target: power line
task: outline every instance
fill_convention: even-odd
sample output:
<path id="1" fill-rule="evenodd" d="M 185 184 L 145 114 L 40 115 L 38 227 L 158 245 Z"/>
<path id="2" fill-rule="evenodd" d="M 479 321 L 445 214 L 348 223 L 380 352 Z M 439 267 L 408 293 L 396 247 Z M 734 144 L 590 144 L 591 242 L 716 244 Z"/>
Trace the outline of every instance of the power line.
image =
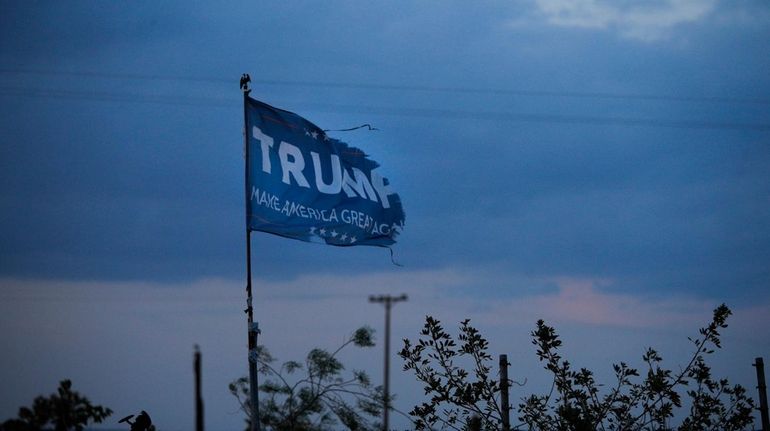
<path id="1" fill-rule="evenodd" d="M 112 79 L 163 81 L 172 81 L 203 82 L 233 84 L 234 79 L 227 79 L 211 77 L 198 77 L 173 75 L 151 74 L 121 73 L 94 72 L 82 71 L 77 72 L 63 71 L 53 71 L 31 70 L 21 69 L 17 70 L 13 69 L 0 69 L 0 73 L 4 74 L 27 75 L 51 76 L 87 77 L 91 78 Z"/>
<path id="2" fill-rule="evenodd" d="M 440 109 L 374 107 L 354 105 L 327 105 L 307 103 L 303 103 L 303 106 L 338 113 L 359 113 L 415 117 L 465 119 L 497 121 L 574 124 L 603 125 L 638 126 L 661 127 L 687 129 L 713 129 L 770 131 L 770 124 L 754 123 L 719 122 L 696 120 L 680 120 L 646 119 L 623 117 L 607 117 L 551 114 L 529 113 L 516 113 L 485 111 L 460 111 Z"/>
<path id="3" fill-rule="evenodd" d="M 33 89 L 13 87 L 0 87 L 0 96 L 12 96 L 38 98 L 46 98 L 89 101 L 106 102 L 147 103 L 153 104 L 199 106 L 222 107 L 231 108 L 236 106 L 225 98 L 196 97 L 172 95 L 174 96 L 107 92 L 101 91 L 85 91 L 50 89 Z"/>
<path id="4" fill-rule="evenodd" d="M 572 115 L 529 113 L 519 113 L 492 111 L 468 111 L 425 108 L 369 106 L 363 105 L 345 105 L 310 103 L 300 103 L 305 109 L 333 113 L 351 113 L 377 115 L 444 119 L 459 119 L 510 122 L 604 125 L 690 129 L 698 129 L 770 131 L 770 124 L 756 123 L 721 122 L 698 120 L 674 120 Z M 32 89 L 13 87 L 0 87 L 0 96 L 8 96 L 108 102 L 141 103 L 172 105 L 219 107 L 236 109 L 238 106 L 234 99 L 206 97 L 172 96 L 106 92 L 92 92 L 65 90 Z"/>
<path id="5" fill-rule="evenodd" d="M 733 104 L 755 104 L 766 105 L 770 104 L 770 99 L 760 98 L 727 97 L 715 96 L 684 96 L 626 93 L 563 91 L 481 88 L 454 86 L 434 86 L 412 85 L 379 84 L 297 80 L 277 80 L 255 78 L 251 80 L 254 85 L 284 86 L 391 91 L 402 91 L 446 93 L 501 95 L 535 97 L 555 97 L 593 99 L 639 100 L 677 102 Z M 204 82 L 230 85 L 235 80 L 216 77 L 123 73 L 92 72 L 82 71 L 77 72 L 29 70 L 21 69 L 0 69 L 0 73 L 19 75 L 63 76 L 114 79 L 158 81 Z"/>

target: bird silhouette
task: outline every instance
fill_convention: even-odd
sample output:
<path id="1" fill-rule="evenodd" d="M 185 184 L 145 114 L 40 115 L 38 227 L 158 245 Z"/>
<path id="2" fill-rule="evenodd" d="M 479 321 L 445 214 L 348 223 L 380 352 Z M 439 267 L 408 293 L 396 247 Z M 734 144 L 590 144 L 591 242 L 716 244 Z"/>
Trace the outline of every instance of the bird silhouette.
<path id="1" fill-rule="evenodd" d="M 149 415 L 146 411 L 142 410 L 133 422 L 131 420 L 135 415 L 129 415 L 119 420 L 119 423 L 127 423 L 131 426 L 130 431 L 155 431 L 156 428 L 152 425 L 151 419 Z"/>
<path id="2" fill-rule="evenodd" d="M 243 73 L 240 79 L 240 88 L 246 92 L 249 92 L 249 84 L 251 81 L 249 74 Z"/>
<path id="3" fill-rule="evenodd" d="M 131 429 L 133 431 L 146 431 L 150 430 L 152 426 L 152 422 L 150 416 L 143 409 L 137 417 Z"/>

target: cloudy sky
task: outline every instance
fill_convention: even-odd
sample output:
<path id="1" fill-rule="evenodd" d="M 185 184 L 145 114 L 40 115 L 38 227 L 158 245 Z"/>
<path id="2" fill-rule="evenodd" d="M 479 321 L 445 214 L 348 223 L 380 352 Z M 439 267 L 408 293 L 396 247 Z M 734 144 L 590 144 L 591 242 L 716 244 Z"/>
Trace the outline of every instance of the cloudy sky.
<path id="1" fill-rule="evenodd" d="M 406 292 L 411 300 L 394 308 L 393 339 L 416 338 L 426 313 L 442 319 L 451 328 L 467 316 L 492 340 L 492 354 L 508 353 L 514 378 L 529 381 L 513 398 L 550 388 L 527 337 L 536 320 L 543 317 L 559 328 L 572 361 L 609 378 L 612 362 L 639 363 L 646 345 L 655 345 L 674 370 L 687 358 L 687 337 L 708 321 L 712 308 L 725 301 L 736 313 L 714 360 L 716 371 L 754 390 L 753 357 L 770 357 L 770 101 L 770 7 L 765 1 L 735 0 L 522 0 L 486 2 L 231 2 L 0 2 L 0 345 L 0 421 L 10 417 L 37 394 L 53 392 L 59 379 L 72 378 L 76 389 L 117 411 L 112 421 L 145 408 L 165 430 L 189 429 L 193 424 L 192 353 L 196 342 L 203 352 L 207 429 L 238 429 L 242 420 L 226 383 L 246 373 L 243 211 L 242 106 L 237 78 L 249 72 L 255 98 L 300 114 L 324 128 L 339 129 L 369 123 L 380 129 L 333 134 L 375 158 L 402 199 L 408 220 L 393 252 L 401 267 L 393 265 L 387 250 L 374 247 L 337 248 L 253 234 L 256 315 L 264 332 L 260 340 L 280 359 L 298 359 L 313 346 L 332 348 L 357 327 L 370 324 L 382 335 L 383 308 L 366 302 L 368 295 Z M 421 397 L 421 389 L 393 357 L 397 408 L 406 411 Z M 373 350 L 346 353 L 342 360 L 381 379 L 381 344 Z"/>

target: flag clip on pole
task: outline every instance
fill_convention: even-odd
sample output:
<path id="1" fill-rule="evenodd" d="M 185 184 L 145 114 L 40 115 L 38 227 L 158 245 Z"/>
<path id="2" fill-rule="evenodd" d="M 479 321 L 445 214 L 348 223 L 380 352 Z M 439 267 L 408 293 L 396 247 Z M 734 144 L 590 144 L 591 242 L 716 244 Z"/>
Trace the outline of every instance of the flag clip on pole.
<path id="1" fill-rule="evenodd" d="M 260 431 L 258 384 L 258 364 L 257 337 L 259 331 L 258 323 L 254 322 L 253 315 L 252 277 L 251 262 L 251 251 L 250 230 L 248 226 L 248 209 L 249 193 L 248 189 L 249 175 L 248 115 L 248 99 L 250 91 L 249 84 L 251 80 L 249 74 L 243 74 L 240 79 L 240 88 L 243 92 L 244 126 L 243 134 L 244 142 L 245 170 L 245 201 L 246 223 L 246 279 L 247 307 L 245 311 L 248 317 L 248 349 L 250 404 L 251 431 Z"/>

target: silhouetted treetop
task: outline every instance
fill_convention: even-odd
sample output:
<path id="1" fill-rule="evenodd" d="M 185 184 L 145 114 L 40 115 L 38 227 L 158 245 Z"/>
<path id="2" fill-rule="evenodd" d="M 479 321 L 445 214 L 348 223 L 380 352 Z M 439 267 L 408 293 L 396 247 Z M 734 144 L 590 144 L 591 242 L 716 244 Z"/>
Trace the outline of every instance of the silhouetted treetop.
<path id="1" fill-rule="evenodd" d="M 0 425 L 0 431 L 39 431 L 44 430 L 67 431 L 81 431 L 91 423 L 100 423 L 113 413 L 111 409 L 98 405 L 93 405 L 89 399 L 72 390 L 72 384 L 70 380 L 61 380 L 57 392 L 47 397 L 39 396 L 35 398 L 31 407 L 21 407 L 18 412 L 18 418 L 8 420 Z"/>

